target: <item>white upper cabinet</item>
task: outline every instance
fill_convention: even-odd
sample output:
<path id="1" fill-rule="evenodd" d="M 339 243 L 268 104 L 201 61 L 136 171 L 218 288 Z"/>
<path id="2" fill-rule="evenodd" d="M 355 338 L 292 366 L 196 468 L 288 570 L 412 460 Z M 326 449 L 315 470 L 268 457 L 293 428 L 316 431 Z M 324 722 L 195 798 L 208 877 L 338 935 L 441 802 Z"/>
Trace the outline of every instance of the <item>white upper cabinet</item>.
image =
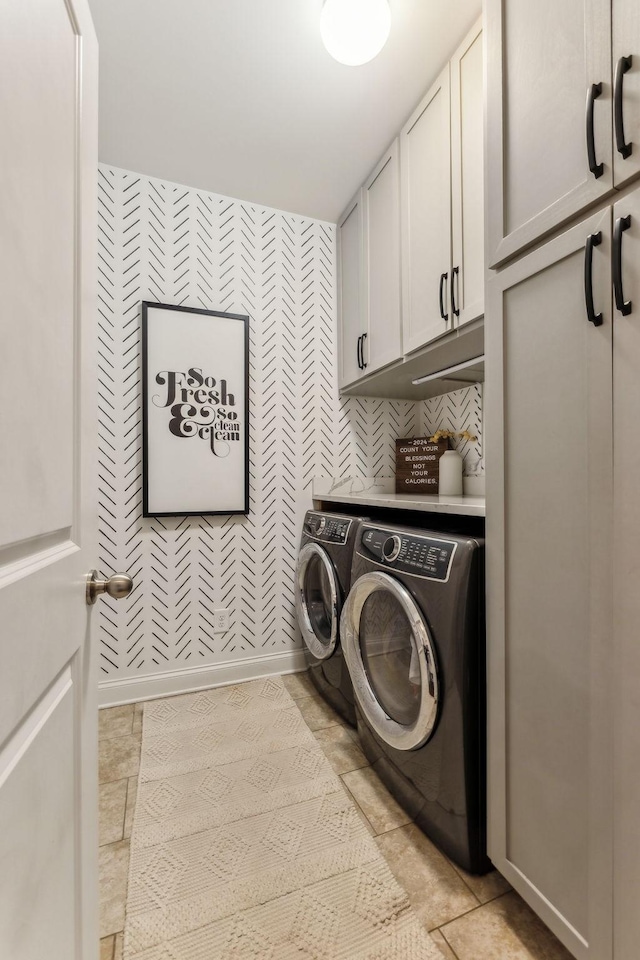
<path id="1" fill-rule="evenodd" d="M 363 229 L 362 218 L 363 214 L 362 191 L 360 190 L 339 221 L 337 242 L 338 248 L 338 272 L 339 314 L 340 382 L 342 387 L 357 380 L 363 373 L 361 352 L 365 328 L 363 290 Z"/>
<path id="2" fill-rule="evenodd" d="M 340 388 L 354 387 L 359 381 L 484 315 L 484 216 L 483 127 L 484 103 L 482 21 L 477 22 L 377 165 L 338 223 Z"/>
<path id="3" fill-rule="evenodd" d="M 484 312 L 484 200 L 483 129 L 484 107 L 482 21 L 477 22 L 401 132 L 402 196 L 403 337 L 405 354 L 415 351 L 446 333 L 482 316 Z"/>
<path id="4" fill-rule="evenodd" d="M 442 72 L 401 132 L 402 254 L 403 328 L 404 352 L 408 353 L 446 333 L 453 327 L 448 301 L 451 267 L 451 200 L 449 63 Z"/>
<path id="5" fill-rule="evenodd" d="M 362 358 L 367 374 L 399 358 L 402 353 L 401 324 L 400 243 L 400 213 L 399 158 L 398 141 L 395 140 L 370 176 L 363 189 L 364 262 L 365 272 L 364 296 L 365 330 Z"/>
<path id="6" fill-rule="evenodd" d="M 614 127 L 614 181 L 616 186 L 622 186 L 640 173 L 640 5 L 637 0 L 614 0 L 612 8 L 613 50 Z"/>
<path id="7" fill-rule="evenodd" d="M 611 9 L 609 0 L 487 0 L 487 159 L 491 201 L 487 234 L 489 266 L 498 266 L 613 190 L 612 146 Z M 631 124 L 631 104 L 626 110 Z"/>
<path id="8" fill-rule="evenodd" d="M 484 110 L 482 25 L 480 20 L 469 34 L 452 59 L 450 65 L 451 105 L 451 153 L 452 245 L 452 267 L 450 303 L 455 325 L 462 326 L 484 314 L 484 185 L 483 128 Z"/>

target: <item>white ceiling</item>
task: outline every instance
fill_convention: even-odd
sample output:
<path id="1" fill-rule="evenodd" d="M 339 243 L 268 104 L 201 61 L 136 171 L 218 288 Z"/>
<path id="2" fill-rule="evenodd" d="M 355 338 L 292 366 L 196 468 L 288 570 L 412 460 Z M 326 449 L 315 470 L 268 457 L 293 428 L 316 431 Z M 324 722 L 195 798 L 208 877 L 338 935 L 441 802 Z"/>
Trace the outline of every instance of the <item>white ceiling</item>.
<path id="1" fill-rule="evenodd" d="M 362 67 L 349 67 L 336 63 L 324 49 L 318 32 L 322 0 L 90 0 L 100 46 L 100 159 L 105 163 L 272 207 L 334 222 L 480 12 L 480 0 L 390 0 L 393 21 L 389 41 L 377 58 Z"/>

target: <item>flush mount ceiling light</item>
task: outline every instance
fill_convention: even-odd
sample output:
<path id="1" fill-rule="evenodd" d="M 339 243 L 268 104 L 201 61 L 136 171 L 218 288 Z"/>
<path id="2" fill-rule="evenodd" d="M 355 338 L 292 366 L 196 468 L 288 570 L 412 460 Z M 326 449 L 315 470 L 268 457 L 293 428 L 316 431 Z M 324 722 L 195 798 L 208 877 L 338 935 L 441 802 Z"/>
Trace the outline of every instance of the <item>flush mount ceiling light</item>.
<path id="1" fill-rule="evenodd" d="M 391 15 L 388 0 L 325 0 L 321 15 L 321 36 L 327 50 L 338 62 L 348 65 L 361 65 L 370 61 L 381 51 L 389 35 L 391 22 Z"/>

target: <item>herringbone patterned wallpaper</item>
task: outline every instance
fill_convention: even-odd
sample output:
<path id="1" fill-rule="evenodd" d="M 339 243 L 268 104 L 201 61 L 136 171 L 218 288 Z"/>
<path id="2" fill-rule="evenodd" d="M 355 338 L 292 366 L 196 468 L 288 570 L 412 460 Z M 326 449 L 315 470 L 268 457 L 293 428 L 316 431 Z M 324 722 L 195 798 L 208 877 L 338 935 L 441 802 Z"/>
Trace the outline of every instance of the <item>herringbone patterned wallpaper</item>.
<path id="1" fill-rule="evenodd" d="M 451 441 L 453 447 L 458 450 L 463 459 L 463 471 L 465 476 L 484 476 L 483 441 L 483 384 L 477 384 L 466 388 L 423 401 L 420 405 L 420 431 L 426 435 L 433 435 L 438 429 L 446 429 L 458 432 L 468 431 L 471 435 L 477 437 L 476 442 L 457 438 Z"/>
<path id="2" fill-rule="evenodd" d="M 394 438 L 417 434 L 419 406 L 410 402 L 338 398 L 336 371 L 334 245 L 334 226 L 100 165 L 99 174 L 99 434 L 100 572 L 130 571 L 137 587 L 126 601 L 100 601 L 101 678 L 117 679 L 285 651 L 299 645 L 294 610 L 293 579 L 302 515 L 310 503 L 309 485 L 314 475 L 394 475 Z M 141 515 L 141 432 L 140 301 L 147 300 L 249 314 L 251 386 L 251 516 L 143 519 Z M 212 611 L 217 606 L 230 608 L 231 630 L 214 636 Z"/>

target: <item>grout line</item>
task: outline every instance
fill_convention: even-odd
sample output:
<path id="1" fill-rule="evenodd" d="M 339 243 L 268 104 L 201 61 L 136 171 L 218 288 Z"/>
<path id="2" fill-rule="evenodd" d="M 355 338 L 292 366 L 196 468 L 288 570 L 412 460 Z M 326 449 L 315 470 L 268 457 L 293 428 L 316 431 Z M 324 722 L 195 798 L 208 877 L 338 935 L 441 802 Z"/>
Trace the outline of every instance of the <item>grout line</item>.
<path id="1" fill-rule="evenodd" d="M 378 836 L 374 827 L 355 797 L 343 779 L 344 775 L 340 773 L 339 778 L 348 796 L 352 801 L 356 807 L 361 813 L 366 823 L 370 826 L 372 833 L 372 837 Z"/>
<path id="2" fill-rule="evenodd" d="M 490 903 L 507 895 L 513 891 L 507 891 L 492 900 L 487 902 L 487 904 L 481 903 L 469 910 L 464 912 L 463 913 L 444 924 L 440 927 L 433 929 L 438 929 L 446 939 L 445 930 L 447 926 L 456 922 L 460 919 L 469 915 L 481 909 L 489 903 Z"/>
<path id="3" fill-rule="evenodd" d="M 443 932 L 441 928 L 434 928 L 438 930 L 443 938 L 446 944 L 455 958 L 459 960 L 459 956 L 449 942 Z"/>
<path id="4" fill-rule="evenodd" d="M 115 954 L 115 934 L 111 934 L 104 938 L 100 938 L 99 944 L 101 944 L 103 940 L 111 939 L 112 943 L 111 944 L 111 952 L 108 960 L 114 960 Z"/>

